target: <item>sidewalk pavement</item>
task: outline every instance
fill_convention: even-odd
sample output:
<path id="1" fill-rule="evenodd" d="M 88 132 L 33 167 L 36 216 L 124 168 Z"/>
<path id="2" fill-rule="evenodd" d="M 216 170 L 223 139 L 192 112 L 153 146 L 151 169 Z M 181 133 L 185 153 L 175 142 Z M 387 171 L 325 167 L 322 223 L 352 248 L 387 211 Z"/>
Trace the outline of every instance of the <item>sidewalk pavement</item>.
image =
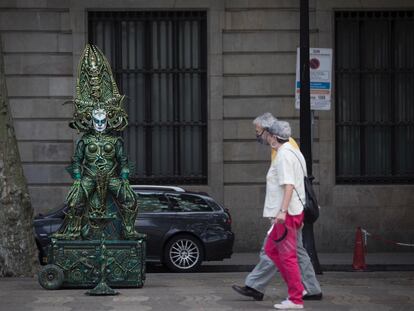
<path id="1" fill-rule="evenodd" d="M 367 271 L 414 271 L 414 252 L 408 252 L 406 253 L 398 252 L 392 253 L 368 253 L 366 257 Z M 226 259 L 223 261 L 219 261 L 203 262 L 203 270 L 209 271 L 226 272 L 244 272 L 251 271 L 257 263 L 259 259 L 259 251 L 254 253 L 234 253 L 230 259 Z M 351 271 L 352 269 L 353 253 L 320 253 L 318 255 L 319 261 L 323 271 Z"/>
<path id="2" fill-rule="evenodd" d="M 148 273 L 144 287 L 140 289 L 116 289 L 121 293 L 117 296 L 95 297 L 85 296 L 86 289 L 67 289 L 52 291 L 42 289 L 35 278 L 0 278 L 0 311 L 132 311 L 220 311 L 243 310 L 249 311 L 262 310 L 273 310 L 273 304 L 278 303 L 286 297 L 287 289 L 280 277 L 276 277 L 268 287 L 263 301 L 255 301 L 247 297 L 241 296 L 232 290 L 231 285 L 236 284 L 243 284 L 246 273 L 190 273 L 186 274 L 162 273 Z M 327 272 L 318 277 L 322 288 L 324 297 L 322 301 L 305 301 L 305 310 L 332 311 L 365 311 L 414 310 L 414 272 Z"/>

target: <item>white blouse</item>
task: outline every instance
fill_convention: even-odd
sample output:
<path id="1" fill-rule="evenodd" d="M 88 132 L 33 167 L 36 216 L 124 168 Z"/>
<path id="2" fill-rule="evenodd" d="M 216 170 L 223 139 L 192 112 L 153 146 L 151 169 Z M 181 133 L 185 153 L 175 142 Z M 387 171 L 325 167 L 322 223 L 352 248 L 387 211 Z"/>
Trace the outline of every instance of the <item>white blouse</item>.
<path id="1" fill-rule="evenodd" d="M 300 151 L 296 149 L 288 143 L 284 143 L 279 149 L 276 157 L 272 162 L 267 174 L 266 181 L 266 194 L 263 215 L 263 217 L 275 217 L 281 208 L 284 192 L 284 185 L 290 184 L 294 186 L 297 191 L 293 190 L 292 198 L 288 207 L 288 213 L 291 215 L 298 215 L 302 213 L 303 207 L 298 197 L 298 193 L 305 204 L 304 174 L 306 174 L 306 163 L 304 158 Z"/>

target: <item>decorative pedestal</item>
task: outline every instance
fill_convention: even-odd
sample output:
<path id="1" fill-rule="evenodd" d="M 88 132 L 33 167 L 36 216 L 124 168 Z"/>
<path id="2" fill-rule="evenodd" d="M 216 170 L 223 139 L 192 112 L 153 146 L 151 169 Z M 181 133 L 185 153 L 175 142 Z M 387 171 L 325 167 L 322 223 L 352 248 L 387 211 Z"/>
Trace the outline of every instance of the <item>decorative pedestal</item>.
<path id="1" fill-rule="evenodd" d="M 146 244 L 145 239 L 131 240 L 85 240 L 81 241 L 59 240 L 53 239 L 49 248 L 48 265 L 44 266 L 39 274 L 39 284 L 46 289 L 57 289 L 62 287 L 69 288 L 92 288 L 102 282 L 107 284 L 111 287 L 142 287 L 145 279 L 145 270 Z M 116 291 L 108 294 L 109 295 L 116 294 Z M 95 294 L 91 290 L 88 294 Z M 104 295 L 103 292 L 98 295 Z"/>
<path id="2" fill-rule="evenodd" d="M 61 227 L 52 236 L 52 241 L 49 246 L 48 263 L 39 273 L 39 284 L 46 289 L 57 289 L 62 287 L 85 288 L 93 288 L 86 293 L 90 295 L 114 295 L 118 294 L 110 287 L 142 287 L 145 279 L 145 235 L 136 232 L 135 223 L 138 210 L 137 196 L 129 183 L 130 168 L 122 139 L 119 133 L 128 125 L 127 114 L 123 107 L 124 95 L 120 94 L 107 59 L 97 46 L 87 44 L 79 62 L 76 84 L 76 95 L 73 100 L 74 108 L 73 118 L 69 125 L 83 134 L 77 143 L 71 165 L 66 169 L 74 179 L 65 200 L 67 208 Z"/>

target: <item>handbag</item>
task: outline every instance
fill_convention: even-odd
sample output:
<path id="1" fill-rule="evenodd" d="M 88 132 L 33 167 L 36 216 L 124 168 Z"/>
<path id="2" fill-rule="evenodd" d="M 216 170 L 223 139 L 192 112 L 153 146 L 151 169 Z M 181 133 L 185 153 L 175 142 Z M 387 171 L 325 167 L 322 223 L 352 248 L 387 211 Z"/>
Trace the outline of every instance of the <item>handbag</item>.
<path id="1" fill-rule="evenodd" d="M 309 224 L 313 224 L 318 219 L 319 215 L 319 207 L 316 195 L 313 188 L 312 181 L 314 176 L 308 177 L 302 163 L 297 155 L 293 150 L 289 150 L 294 154 L 298 160 L 302 168 L 304 175 L 305 200 L 305 202 L 302 201 L 296 188 L 294 188 L 295 191 L 304 209 L 304 222 Z"/>
<path id="2" fill-rule="evenodd" d="M 283 232 L 280 236 L 279 238 L 275 239 L 273 239 L 269 234 L 269 238 L 270 238 L 276 243 L 278 243 L 282 241 L 286 238 L 288 232 L 287 229 L 286 225 L 284 223 L 280 225 L 284 226 L 283 227 Z M 275 225 L 277 225 L 276 223 Z"/>

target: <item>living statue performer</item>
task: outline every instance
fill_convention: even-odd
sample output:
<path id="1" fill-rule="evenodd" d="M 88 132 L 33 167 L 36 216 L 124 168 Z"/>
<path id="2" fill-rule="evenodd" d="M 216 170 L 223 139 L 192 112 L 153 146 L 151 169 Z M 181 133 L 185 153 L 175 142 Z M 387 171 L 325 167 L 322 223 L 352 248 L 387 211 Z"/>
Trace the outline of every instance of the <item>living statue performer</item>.
<path id="1" fill-rule="evenodd" d="M 128 181 L 130 170 L 122 138 L 115 133 L 121 131 L 128 125 L 127 116 L 122 104 L 124 96 L 120 95 L 112 74 L 111 68 L 107 60 L 98 47 L 87 44 L 79 63 L 76 90 L 76 96 L 74 100 L 74 114 L 70 127 L 84 133 L 80 140 L 78 141 L 71 165 L 68 169 L 74 180 L 66 199 L 68 211 L 63 224 L 59 231 L 55 233 L 54 238 L 68 240 L 87 239 L 93 225 L 93 219 L 107 216 L 107 196 L 111 195 L 117 204 L 122 221 L 122 235 L 124 239 L 135 239 L 142 236 L 135 231 L 134 226 L 138 208 L 136 197 Z"/>
<path id="2" fill-rule="evenodd" d="M 132 287 L 141 288 L 145 283 L 146 236 L 136 232 L 134 227 L 137 213 L 137 198 L 128 181 L 130 170 L 122 139 L 118 134 L 128 125 L 127 115 L 122 105 L 124 96 L 120 95 L 108 62 L 103 54 L 96 46 L 87 45 L 79 62 L 75 97 L 73 101 L 74 113 L 70 126 L 83 134 L 76 146 L 72 162 L 68 169 L 74 181 L 66 198 L 67 210 L 62 226 L 52 237 L 47 250 L 47 264 L 39 270 L 39 283 L 44 289 L 74 288 L 91 288 L 85 294 L 92 295 L 114 295 L 119 294 L 110 287 Z"/>

